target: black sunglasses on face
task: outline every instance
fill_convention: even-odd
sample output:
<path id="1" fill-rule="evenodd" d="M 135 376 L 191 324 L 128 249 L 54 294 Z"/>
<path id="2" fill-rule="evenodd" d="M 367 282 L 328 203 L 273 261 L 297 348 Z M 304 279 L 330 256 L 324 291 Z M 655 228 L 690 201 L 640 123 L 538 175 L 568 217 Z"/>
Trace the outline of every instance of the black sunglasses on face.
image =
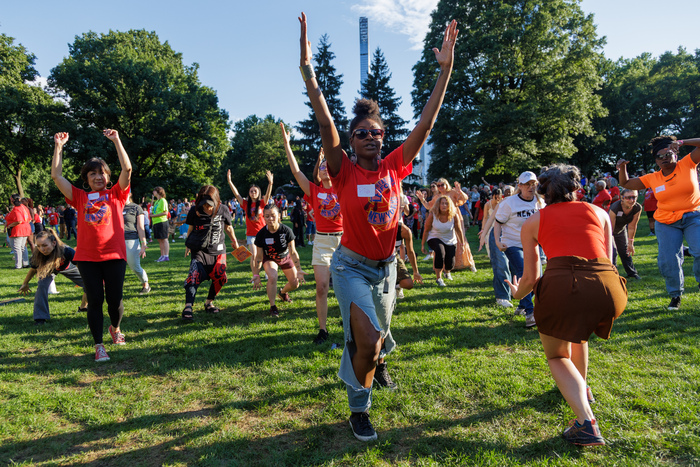
<path id="1" fill-rule="evenodd" d="M 367 136 L 371 134 L 374 139 L 382 139 L 384 135 L 384 130 L 380 129 L 357 129 L 353 131 L 352 136 L 358 138 L 359 140 L 363 140 L 367 138 Z"/>

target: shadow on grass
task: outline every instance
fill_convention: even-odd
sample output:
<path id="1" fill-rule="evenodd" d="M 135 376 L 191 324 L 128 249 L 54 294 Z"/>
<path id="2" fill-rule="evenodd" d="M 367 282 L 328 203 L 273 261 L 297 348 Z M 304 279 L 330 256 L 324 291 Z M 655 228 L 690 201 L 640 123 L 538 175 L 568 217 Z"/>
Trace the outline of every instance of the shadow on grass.
<path id="1" fill-rule="evenodd" d="M 378 442 L 364 443 L 354 439 L 347 420 L 327 423 L 314 423 L 302 414 L 288 413 L 289 418 L 313 425 L 303 429 L 264 427 L 264 432 L 278 432 L 271 435 L 259 435 L 249 428 L 258 424 L 265 415 L 257 413 L 259 406 L 267 407 L 283 402 L 283 398 L 310 395 L 317 398 L 317 393 L 336 389 L 336 384 L 327 384 L 280 397 L 274 396 L 261 400 L 232 402 L 198 410 L 140 416 L 124 422 L 105 423 L 58 435 L 42 437 L 40 444 L 36 440 L 5 443 L 0 449 L 3 461 L 10 463 L 47 463 L 70 460 L 74 456 L 80 456 L 81 465 L 149 465 L 178 462 L 189 463 L 256 465 L 311 465 L 332 462 L 348 462 L 364 456 L 390 462 L 409 462 L 417 456 L 454 463 L 477 464 L 489 459 L 498 463 L 526 463 L 556 458 L 579 458 L 583 451 L 570 445 L 558 436 L 514 447 L 506 442 L 476 439 L 472 433 L 484 432 L 480 426 L 522 411 L 542 409 L 542 399 L 555 399 L 553 390 L 505 408 L 488 408 L 466 417 L 453 419 L 436 418 L 420 424 L 383 430 L 378 426 Z M 164 439 L 145 448 L 129 448 L 130 444 L 137 445 L 144 429 L 151 439 Z M 455 429 L 461 430 L 459 434 L 449 434 Z M 121 454 L 110 453 L 119 450 L 126 451 Z M 532 439 L 532 433 L 525 433 L 528 439 Z M 229 413 L 238 414 L 227 419 Z"/>

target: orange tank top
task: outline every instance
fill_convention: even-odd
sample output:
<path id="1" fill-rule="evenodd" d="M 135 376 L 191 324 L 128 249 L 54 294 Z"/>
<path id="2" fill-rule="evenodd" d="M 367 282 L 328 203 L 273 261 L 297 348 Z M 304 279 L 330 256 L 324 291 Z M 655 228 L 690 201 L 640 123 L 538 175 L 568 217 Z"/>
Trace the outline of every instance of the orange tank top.
<path id="1" fill-rule="evenodd" d="M 552 258 L 564 256 L 576 256 L 588 259 L 603 258 L 607 257 L 605 236 L 604 229 L 592 206 L 585 202 L 563 202 L 550 205 L 539 211 L 540 221 L 539 220 L 538 241 L 548 258 Z"/>

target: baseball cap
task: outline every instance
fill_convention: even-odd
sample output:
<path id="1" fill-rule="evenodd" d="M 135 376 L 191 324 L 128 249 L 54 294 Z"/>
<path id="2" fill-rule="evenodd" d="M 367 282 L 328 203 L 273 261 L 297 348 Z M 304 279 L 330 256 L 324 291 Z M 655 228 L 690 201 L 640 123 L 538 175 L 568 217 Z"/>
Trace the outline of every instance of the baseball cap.
<path id="1" fill-rule="evenodd" d="M 537 177 L 533 172 L 529 171 L 524 171 L 526 172 L 521 173 L 518 179 L 518 183 L 521 184 L 526 184 L 531 181 L 537 181 Z"/>

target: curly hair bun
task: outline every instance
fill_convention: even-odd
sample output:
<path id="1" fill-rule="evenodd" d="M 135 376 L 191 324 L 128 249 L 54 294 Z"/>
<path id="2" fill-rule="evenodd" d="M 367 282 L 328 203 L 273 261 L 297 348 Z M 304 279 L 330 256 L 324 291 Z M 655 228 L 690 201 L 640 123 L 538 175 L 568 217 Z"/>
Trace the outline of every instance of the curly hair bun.
<path id="1" fill-rule="evenodd" d="M 380 117 L 380 112 L 379 107 L 376 101 L 369 99 L 363 98 L 355 101 L 355 104 L 353 108 L 353 112 L 356 116 L 364 118 L 376 118 Z"/>

